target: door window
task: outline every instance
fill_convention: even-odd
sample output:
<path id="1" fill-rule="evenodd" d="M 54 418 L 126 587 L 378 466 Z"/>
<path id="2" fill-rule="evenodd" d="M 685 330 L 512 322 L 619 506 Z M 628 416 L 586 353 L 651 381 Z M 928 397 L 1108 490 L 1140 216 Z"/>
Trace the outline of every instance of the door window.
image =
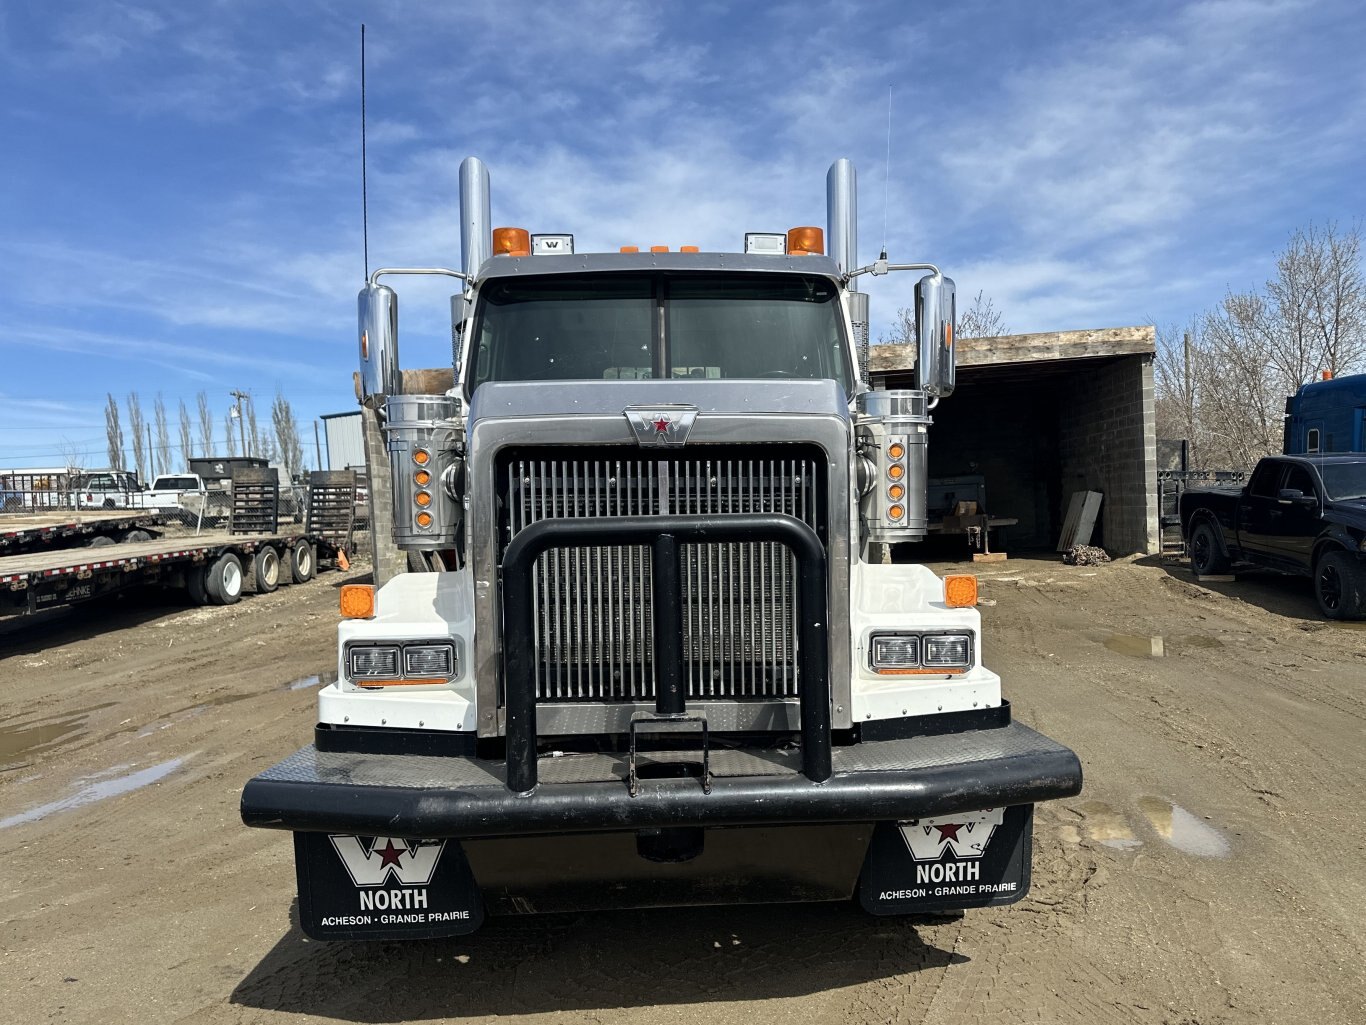
<path id="1" fill-rule="evenodd" d="M 1284 489 L 1297 490 L 1306 496 L 1312 497 L 1316 494 L 1311 473 L 1304 467 L 1296 465 L 1291 465 L 1282 486 Z"/>

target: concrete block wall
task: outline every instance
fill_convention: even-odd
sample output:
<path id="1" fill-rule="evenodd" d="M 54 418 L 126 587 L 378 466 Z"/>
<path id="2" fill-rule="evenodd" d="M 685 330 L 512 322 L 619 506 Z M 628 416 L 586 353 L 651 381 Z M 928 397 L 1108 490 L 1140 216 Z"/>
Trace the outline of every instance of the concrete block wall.
<path id="1" fill-rule="evenodd" d="M 1059 453 L 1061 517 L 1073 492 L 1084 490 L 1100 491 L 1104 495 L 1100 520 L 1092 540 L 1116 554 L 1151 553 L 1158 551 L 1159 538 L 1156 499 L 1156 442 L 1152 363 L 1149 355 L 1127 356 L 1075 376 L 1073 384 L 1061 397 L 1059 409 Z"/>

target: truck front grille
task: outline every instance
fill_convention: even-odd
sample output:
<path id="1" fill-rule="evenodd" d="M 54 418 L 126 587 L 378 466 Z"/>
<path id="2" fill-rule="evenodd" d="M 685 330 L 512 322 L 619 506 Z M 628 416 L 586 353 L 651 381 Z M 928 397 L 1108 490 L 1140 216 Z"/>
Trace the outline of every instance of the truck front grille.
<path id="1" fill-rule="evenodd" d="M 514 449 L 501 454 L 498 465 L 501 505 L 499 555 L 518 532 L 538 520 L 556 518 L 780 512 L 802 519 L 826 541 L 824 455 L 814 446 L 783 444 L 739 446 L 693 446 L 682 452 L 659 453 L 597 449 Z M 654 695 L 650 552 L 643 545 L 548 551 L 537 562 L 533 578 L 536 600 L 537 697 L 544 702 L 653 702 Z M 794 559 L 778 544 L 683 545 L 682 562 L 685 677 L 689 699 L 770 699 L 792 697 L 798 693 Z"/>

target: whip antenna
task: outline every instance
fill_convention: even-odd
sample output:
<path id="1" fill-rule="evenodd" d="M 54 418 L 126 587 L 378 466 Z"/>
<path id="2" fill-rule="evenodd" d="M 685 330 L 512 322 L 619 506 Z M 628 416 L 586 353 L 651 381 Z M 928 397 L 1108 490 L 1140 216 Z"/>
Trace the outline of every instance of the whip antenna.
<path id="1" fill-rule="evenodd" d="M 890 148 L 892 129 L 892 86 L 888 88 L 888 112 L 886 146 L 886 160 L 884 174 L 884 226 L 880 258 L 885 260 L 887 255 L 887 236 L 889 197 L 890 159 Z"/>
<path id="2" fill-rule="evenodd" d="M 361 114 L 362 176 L 362 204 L 363 252 L 366 280 L 369 280 L 368 257 L 368 207 L 366 133 L 366 72 L 365 49 L 365 27 L 363 22 L 360 29 Z"/>

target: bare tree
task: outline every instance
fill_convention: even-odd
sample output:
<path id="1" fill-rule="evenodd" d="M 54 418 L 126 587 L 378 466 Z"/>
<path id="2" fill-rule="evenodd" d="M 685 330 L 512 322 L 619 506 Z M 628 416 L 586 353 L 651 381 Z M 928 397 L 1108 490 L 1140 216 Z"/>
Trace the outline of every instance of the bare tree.
<path id="1" fill-rule="evenodd" d="M 237 456 L 237 433 L 234 427 L 233 417 L 231 412 L 225 413 L 224 426 L 227 454 L 230 458 Z"/>
<path id="2" fill-rule="evenodd" d="M 107 451 L 110 468 L 118 470 L 123 468 L 123 440 L 118 403 L 111 394 L 107 392 L 107 403 L 105 412 L 106 422 Z"/>
<path id="3" fill-rule="evenodd" d="M 263 454 L 262 436 L 260 431 L 252 397 L 248 395 L 239 401 L 246 420 L 246 450 L 245 455 L 259 457 Z"/>
<path id="4" fill-rule="evenodd" d="M 183 466 L 188 467 L 193 454 L 192 449 L 193 434 L 191 417 L 183 399 L 179 403 L 179 447 L 181 456 L 180 461 Z"/>
<path id="5" fill-rule="evenodd" d="M 200 455 L 206 457 L 213 456 L 214 418 L 210 409 L 208 397 L 204 391 L 200 391 L 197 395 L 198 416 L 199 424 Z"/>
<path id="6" fill-rule="evenodd" d="M 164 401 L 162 394 L 158 391 L 154 404 L 155 442 L 154 449 L 157 475 L 169 472 L 171 464 L 170 455 L 170 443 L 168 419 Z"/>
<path id="7" fill-rule="evenodd" d="M 279 455 L 288 476 L 292 481 L 304 468 L 304 454 L 297 423 L 295 419 L 289 401 L 278 391 L 272 406 L 272 418 Z"/>
<path id="8" fill-rule="evenodd" d="M 1276 273 L 1260 291 L 1229 292 L 1217 307 L 1200 316 L 1183 332 L 1179 346 L 1172 330 L 1160 335 L 1155 371 L 1156 402 L 1160 434 L 1191 440 L 1196 465 L 1205 468 L 1250 468 L 1260 456 L 1281 450 L 1283 439 L 1283 410 L 1286 397 L 1326 369 L 1338 374 L 1366 368 L 1366 284 L 1362 272 L 1360 226 L 1344 232 L 1331 225 L 1297 230 L 1276 260 Z"/>
<path id="9" fill-rule="evenodd" d="M 958 309 L 954 335 L 958 338 L 998 337 L 1007 334 L 1009 330 L 1004 323 L 1002 314 L 994 307 L 994 301 L 984 295 L 984 290 L 980 290 L 967 307 Z M 917 331 L 913 306 L 898 309 L 896 320 L 890 331 L 881 337 L 880 344 L 916 344 Z"/>
<path id="10" fill-rule="evenodd" d="M 130 392 L 127 398 L 128 420 L 132 441 L 134 468 L 140 480 L 149 480 L 148 465 L 149 454 L 145 429 L 146 422 L 141 409 L 139 395 L 135 392 Z"/>
<path id="11" fill-rule="evenodd" d="M 995 308 L 993 300 L 984 296 L 984 291 L 980 290 L 965 309 L 961 309 L 957 312 L 956 337 L 963 338 L 997 337 L 1010 333 L 1000 312 Z"/>

